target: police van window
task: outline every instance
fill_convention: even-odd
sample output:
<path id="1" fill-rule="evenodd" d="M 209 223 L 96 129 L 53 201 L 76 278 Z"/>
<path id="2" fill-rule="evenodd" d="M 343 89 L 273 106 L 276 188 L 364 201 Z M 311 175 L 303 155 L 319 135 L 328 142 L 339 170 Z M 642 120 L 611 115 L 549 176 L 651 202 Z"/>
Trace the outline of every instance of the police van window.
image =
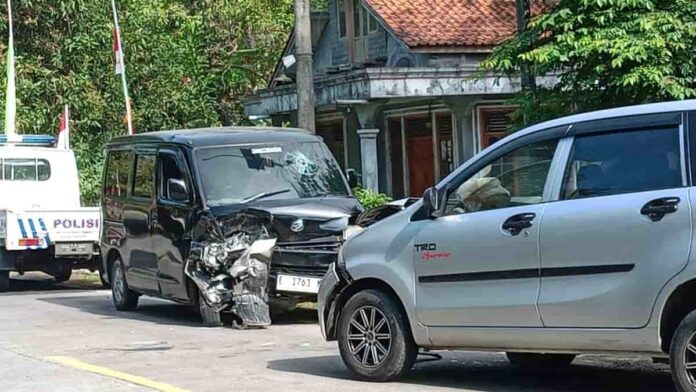
<path id="1" fill-rule="evenodd" d="M 51 173 L 50 165 L 48 161 L 43 159 L 16 159 L 0 159 L 0 180 L 9 181 L 46 181 L 50 179 Z"/>
<path id="2" fill-rule="evenodd" d="M 561 197 L 566 200 L 675 188 L 683 186 L 679 134 L 679 128 L 670 128 L 623 132 L 584 136 L 576 138 L 565 173 Z"/>
<path id="3" fill-rule="evenodd" d="M 189 189 L 184 172 L 180 167 L 177 159 L 175 155 L 171 153 L 160 153 L 159 157 L 160 161 L 160 188 L 161 190 L 160 197 L 166 200 L 173 200 L 171 196 L 168 193 L 168 182 L 172 179 L 182 181 L 187 185 L 187 189 Z"/>
<path id="4" fill-rule="evenodd" d="M 146 198 L 150 199 L 154 197 L 155 173 L 155 156 L 150 154 L 146 155 L 137 154 L 135 162 L 135 173 L 133 183 L 132 197 Z"/>
<path id="5" fill-rule="evenodd" d="M 446 214 L 458 214 L 542 203 L 543 194 L 553 158 L 558 143 L 557 139 L 534 143 L 517 149 L 495 160 L 474 175 L 455 187 L 448 196 L 446 210 Z"/>
<path id="6" fill-rule="evenodd" d="M 108 157 L 105 185 L 105 193 L 107 196 L 118 197 L 123 197 L 127 196 L 128 183 L 132 160 L 132 153 L 129 151 L 111 151 Z"/>

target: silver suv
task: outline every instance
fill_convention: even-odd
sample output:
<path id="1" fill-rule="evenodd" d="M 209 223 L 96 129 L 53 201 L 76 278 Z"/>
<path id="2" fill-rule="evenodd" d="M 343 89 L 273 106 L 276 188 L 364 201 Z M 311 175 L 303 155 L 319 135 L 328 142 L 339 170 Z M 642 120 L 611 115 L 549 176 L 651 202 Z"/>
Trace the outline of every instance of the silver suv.
<path id="1" fill-rule="evenodd" d="M 344 363 L 359 378 L 374 381 L 390 381 L 409 371 L 420 349 L 458 349 L 505 351 L 511 363 L 522 365 L 569 365 L 577 354 L 594 352 L 643 353 L 655 357 L 669 357 L 675 382 L 680 391 L 696 391 L 696 267 L 693 223 L 696 211 L 696 100 L 615 109 L 572 116 L 537 125 L 503 139 L 470 160 L 405 210 L 375 223 L 346 243 L 338 260 L 321 283 L 319 313 L 322 332 L 326 340 L 337 340 Z"/>

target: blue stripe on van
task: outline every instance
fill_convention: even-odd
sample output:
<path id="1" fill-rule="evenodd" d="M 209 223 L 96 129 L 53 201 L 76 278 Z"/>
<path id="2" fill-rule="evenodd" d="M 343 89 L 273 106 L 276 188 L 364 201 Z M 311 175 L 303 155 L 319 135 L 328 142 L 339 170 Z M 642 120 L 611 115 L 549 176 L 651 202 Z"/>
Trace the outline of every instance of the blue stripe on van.
<path id="1" fill-rule="evenodd" d="M 46 244 L 49 245 L 51 244 L 50 234 L 48 231 L 44 221 L 43 218 L 38 218 L 39 223 L 41 230 L 45 232 L 46 234 L 45 236 Z"/>
<path id="2" fill-rule="evenodd" d="M 28 222 L 32 233 L 32 238 L 38 238 L 38 235 L 32 218 L 28 218 Z"/>
<path id="3" fill-rule="evenodd" d="M 24 223 L 21 218 L 17 218 L 18 225 L 22 236 L 22 238 L 27 238 L 27 234 L 26 229 L 24 225 Z"/>

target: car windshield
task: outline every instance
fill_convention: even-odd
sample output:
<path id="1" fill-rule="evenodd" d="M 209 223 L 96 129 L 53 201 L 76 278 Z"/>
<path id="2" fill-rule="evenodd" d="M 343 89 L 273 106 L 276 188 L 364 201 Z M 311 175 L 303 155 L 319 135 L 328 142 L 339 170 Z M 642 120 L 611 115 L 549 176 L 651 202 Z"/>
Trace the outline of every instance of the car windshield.
<path id="1" fill-rule="evenodd" d="M 250 202 L 262 199 L 278 199 L 309 198 L 329 196 L 348 196 L 349 192 L 339 167 L 328 149 L 321 142 L 309 143 L 284 143 L 280 145 L 246 146 L 234 146 L 203 148 L 196 151 L 197 164 L 201 179 L 203 193 L 208 205 L 213 207 L 217 206 Z"/>

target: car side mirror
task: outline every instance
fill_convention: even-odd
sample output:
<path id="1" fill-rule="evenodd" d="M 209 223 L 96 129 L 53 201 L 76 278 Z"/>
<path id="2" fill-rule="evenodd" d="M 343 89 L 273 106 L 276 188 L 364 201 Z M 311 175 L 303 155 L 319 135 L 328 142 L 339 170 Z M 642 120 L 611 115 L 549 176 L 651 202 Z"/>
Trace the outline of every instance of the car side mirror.
<path id="1" fill-rule="evenodd" d="M 431 216 L 440 209 L 440 199 L 438 191 L 434 186 L 430 188 L 426 189 L 423 195 L 423 206 L 425 209 L 428 216 Z"/>
<path id="2" fill-rule="evenodd" d="M 184 203 L 189 201 L 189 196 L 188 190 L 186 184 L 183 180 L 177 179 L 168 179 L 167 186 L 167 193 L 168 199 L 176 202 L 180 202 Z"/>
<path id="3" fill-rule="evenodd" d="M 359 185 L 359 176 L 357 172 L 353 169 L 348 169 L 347 168 L 346 173 L 348 184 L 351 189 L 357 188 Z"/>

